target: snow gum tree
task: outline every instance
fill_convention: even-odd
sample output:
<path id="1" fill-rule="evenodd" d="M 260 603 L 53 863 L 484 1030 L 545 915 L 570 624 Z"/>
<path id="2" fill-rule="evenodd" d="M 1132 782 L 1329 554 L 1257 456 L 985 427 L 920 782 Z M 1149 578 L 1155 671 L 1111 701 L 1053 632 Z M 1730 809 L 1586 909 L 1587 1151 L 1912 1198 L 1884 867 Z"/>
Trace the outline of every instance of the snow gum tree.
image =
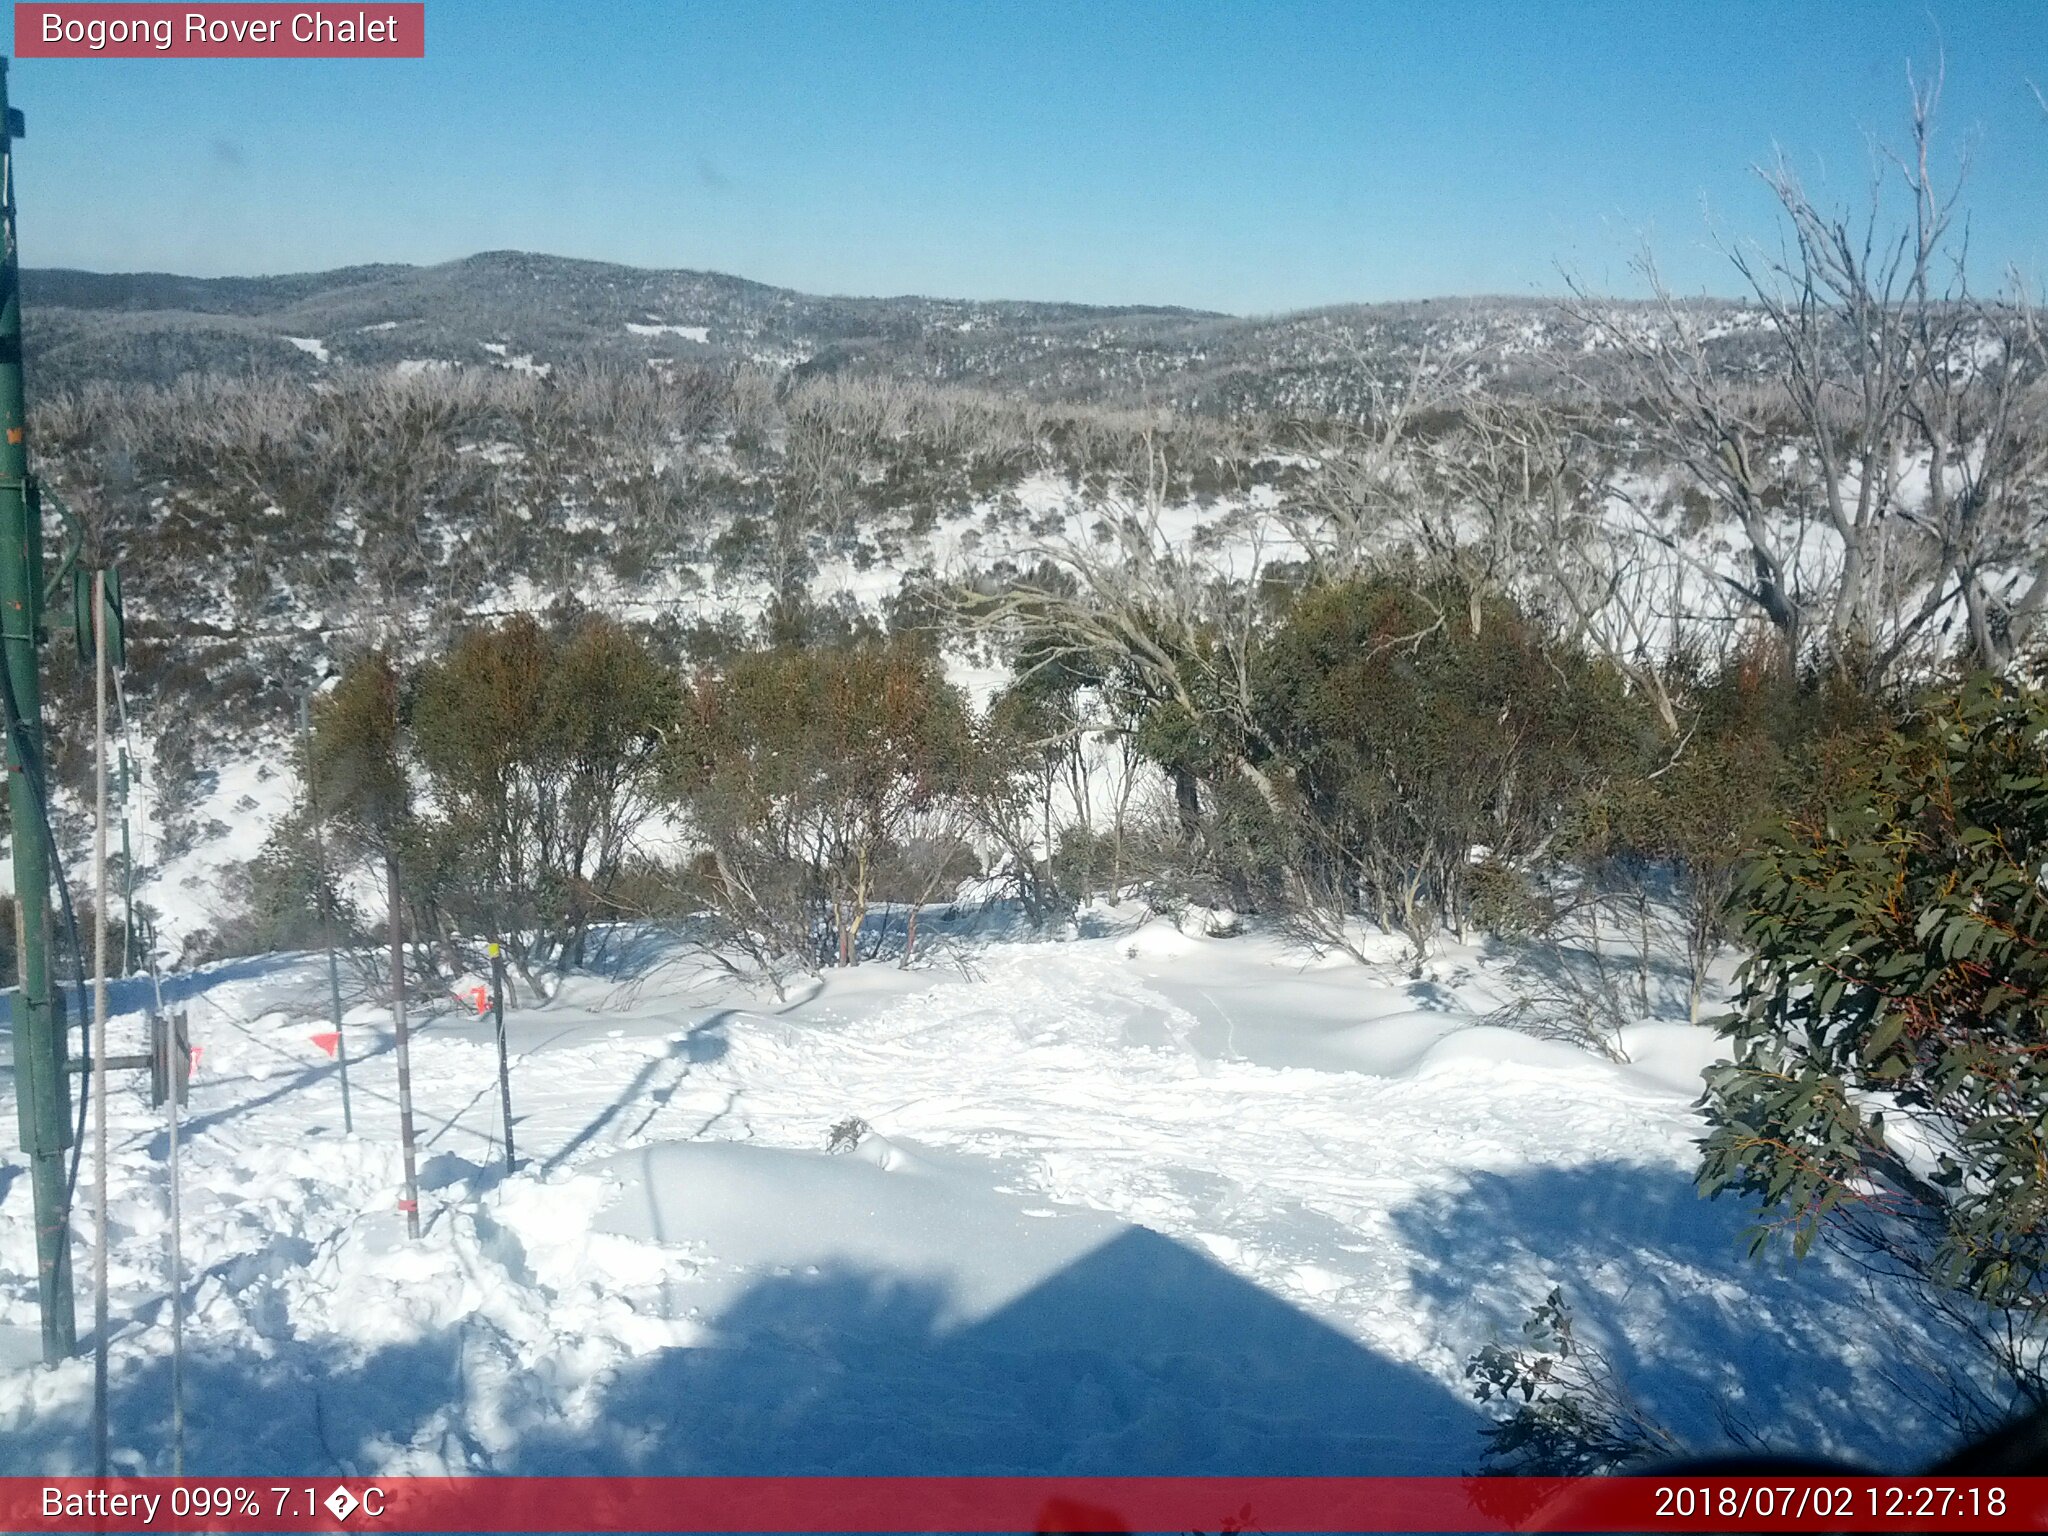
<path id="1" fill-rule="evenodd" d="M 1711 965 L 1731 942 L 1734 895 L 1748 853 L 1777 810 L 1809 799 L 1826 763 L 1890 721 L 1889 705 L 1852 686 L 1830 669 L 1811 669 L 1805 677 L 1788 675 L 1770 644 L 1759 637 L 1711 670 L 1683 659 L 1666 664 L 1662 696 L 1683 712 L 1687 728 L 1681 740 L 1657 751 L 1590 804 L 1571 844 L 1570 855 L 1642 918 L 1641 960 L 1651 957 L 1652 892 L 1670 909 L 1687 974 L 1687 1017 L 1699 1018 Z"/>
<path id="2" fill-rule="evenodd" d="M 1907 1277 L 1984 1346 L 2013 1399 L 2048 1403 L 2043 1320 L 2048 1317 L 2048 740 L 2048 698 L 2040 690 L 1982 681 L 1926 709 L 1828 787 L 1815 810 L 1786 817 L 1747 871 L 1738 898 L 1740 936 L 1750 949 L 1735 1013 L 1721 1024 L 1734 1058 L 1710 1071 L 1702 1104 L 1710 1124 L 1699 1179 L 1705 1192 L 1751 1195 L 1762 1206 L 1754 1246 L 1785 1235 L 1801 1253 L 1822 1236 L 1846 1243 L 1881 1269 Z M 1977 1421 L 1996 1422 L 2011 1402 L 1975 1402 Z"/>
<path id="3" fill-rule="evenodd" d="M 401 758 L 401 678 L 389 655 L 377 650 L 349 665 L 335 687 L 313 703 L 311 751 L 316 762 L 320 811 L 349 844 L 382 858 L 396 858 L 412 821 L 412 796 Z"/>
<path id="4" fill-rule="evenodd" d="M 1367 578 L 1305 593 L 1259 652 L 1254 672 L 1261 723 L 1290 787 L 1287 837 L 1300 848 L 1297 866 L 1339 913 L 1358 903 L 1372 919 L 1407 936 L 1419 957 L 1439 927 L 1463 928 L 1478 858 L 1512 870 L 1540 857 L 1554 844 L 1578 800 L 1627 769 L 1655 728 L 1646 711 L 1624 693 L 1617 677 L 1582 654 L 1550 645 L 1539 628 L 1500 596 L 1478 599 L 1484 618 L 1476 628 L 1462 621 L 1475 604 L 1455 588 L 1426 589 L 1391 578 Z"/>
<path id="5" fill-rule="evenodd" d="M 1783 161 L 1758 172 L 1781 212 L 1781 244 L 1726 252 L 1761 320 L 1761 366 L 1716 349 L 1716 327 L 1668 291 L 1647 256 L 1641 269 L 1657 295 L 1653 323 L 1581 294 L 1569 308 L 1603 354 L 1620 362 L 1619 394 L 1650 456 L 1740 532 L 1727 551 L 1685 556 L 1715 588 L 1766 620 L 1794 665 L 1818 658 L 1872 692 L 1916 673 L 1949 645 L 1942 637 L 1960 608 L 1962 649 L 1974 667 L 2006 669 L 2037 640 L 2048 601 L 2040 490 L 2048 468 L 2048 361 L 2034 298 L 2019 288 L 1991 299 L 1970 291 L 1960 173 L 1943 173 L 1933 140 L 1940 74 L 1912 90 L 1909 141 L 1883 154 L 1861 209 L 1824 207 Z M 1667 527 L 1633 501 L 1634 536 L 1681 546 Z"/>
<path id="6" fill-rule="evenodd" d="M 310 761 L 302 765 L 302 780 L 316 787 L 316 811 L 335 832 L 336 851 L 344 858 L 368 861 L 383 872 L 392 895 L 393 920 L 403 891 L 402 870 L 417 863 L 419 829 L 413 793 L 404 758 L 403 679 L 388 653 L 377 649 L 350 663 L 334 688 L 312 703 Z"/>
<path id="7" fill-rule="evenodd" d="M 590 924 L 616 910 L 614 894 L 633 848 L 633 836 L 649 816 L 660 729 L 674 714 L 679 690 L 675 678 L 638 637 L 611 620 L 595 615 L 565 616 L 551 627 L 524 615 L 464 633 L 446 655 L 421 666 L 411 689 L 410 742 L 435 804 L 432 850 L 438 913 L 447 924 L 501 937 L 523 974 L 535 962 L 581 963 Z"/>
<path id="8" fill-rule="evenodd" d="M 723 919 L 724 937 L 769 967 L 795 956 L 804 966 L 858 964 L 866 921 L 908 842 L 957 836 L 954 823 L 937 813 L 962 796 L 974 767 L 971 716 L 930 655 L 906 640 L 862 641 L 831 649 L 776 648 L 742 653 L 692 679 L 664 747 L 664 783 L 706 849 L 703 894 Z"/>
<path id="9" fill-rule="evenodd" d="M 660 732 L 676 713 L 679 681 L 636 634 L 601 616 L 561 612 L 546 624 L 526 615 L 467 630 L 444 653 L 403 671 L 382 651 L 359 658 L 312 708 L 308 775 L 341 862 L 362 858 L 398 868 L 422 963 L 461 965 L 487 937 L 501 941 L 522 979 L 537 990 L 536 967 L 582 964 L 592 924 L 629 910 L 620 893 L 634 872 L 638 832 L 652 812 Z M 312 854 L 302 817 L 282 824 L 252 871 L 255 898 L 306 905 Z M 276 916 L 257 911 L 255 932 L 268 932 Z"/>

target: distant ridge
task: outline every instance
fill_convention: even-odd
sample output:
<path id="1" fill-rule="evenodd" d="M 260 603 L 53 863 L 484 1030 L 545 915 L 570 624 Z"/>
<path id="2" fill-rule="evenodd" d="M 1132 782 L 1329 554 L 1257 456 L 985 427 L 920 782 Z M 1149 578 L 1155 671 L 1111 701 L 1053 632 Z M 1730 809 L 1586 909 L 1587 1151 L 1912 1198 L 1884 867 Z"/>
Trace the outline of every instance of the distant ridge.
<path id="1" fill-rule="evenodd" d="M 427 363 L 543 370 L 580 363 L 761 365 L 781 369 L 872 372 L 1060 399 L 1159 404 L 1211 412 L 1350 415 L 1366 407 L 1377 382 L 1408 368 L 1424 349 L 1498 377 L 1538 379 L 1556 359 L 1583 351 L 1584 331 L 1548 299 L 1476 297 L 1333 306 L 1280 316 L 1242 317 L 1172 306 L 813 295 L 716 272 L 650 269 L 515 251 L 491 251 L 432 266 L 371 264 L 303 274 L 213 277 L 32 268 L 23 273 L 26 339 L 34 389 L 41 393 L 94 383 L 163 383 L 193 371 L 316 377 L 325 369 Z M 1700 308 L 1735 311 L 1739 306 L 1703 300 Z"/>

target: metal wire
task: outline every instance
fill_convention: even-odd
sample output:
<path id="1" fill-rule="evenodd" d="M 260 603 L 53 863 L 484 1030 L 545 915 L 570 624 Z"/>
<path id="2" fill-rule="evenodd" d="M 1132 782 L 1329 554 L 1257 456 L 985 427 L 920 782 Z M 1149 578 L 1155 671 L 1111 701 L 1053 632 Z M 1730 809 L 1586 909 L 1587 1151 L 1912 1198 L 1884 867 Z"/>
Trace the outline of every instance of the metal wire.
<path id="1" fill-rule="evenodd" d="M 105 571 L 94 570 L 92 582 L 95 701 L 96 808 L 94 845 L 96 876 L 94 924 L 95 956 L 93 1015 L 97 1048 L 91 1053 L 97 1177 L 95 1199 L 94 1451 L 96 1474 L 102 1481 L 108 1476 L 109 1446 L 109 1193 L 110 1176 L 107 1116 L 107 1016 L 106 946 L 108 778 L 107 769 L 107 683 Z"/>
<path id="2" fill-rule="evenodd" d="M 171 1412 L 171 1476 L 183 1476 L 185 1436 L 183 1404 L 183 1299 L 180 1104 L 177 1073 L 172 1069 L 168 1053 L 180 1047 L 172 1021 L 165 1012 L 156 949 L 151 943 L 146 954 L 155 1016 L 160 1022 L 166 1056 L 167 1171 L 168 1181 L 167 1265 L 171 1342 L 170 1382 Z M 121 674 L 116 670 L 113 677 L 118 723 L 131 768 L 139 761 L 131 734 Z M 145 847 L 147 822 L 137 825 L 137 848 Z M 132 906 L 126 916 L 132 932 L 134 920 Z"/>

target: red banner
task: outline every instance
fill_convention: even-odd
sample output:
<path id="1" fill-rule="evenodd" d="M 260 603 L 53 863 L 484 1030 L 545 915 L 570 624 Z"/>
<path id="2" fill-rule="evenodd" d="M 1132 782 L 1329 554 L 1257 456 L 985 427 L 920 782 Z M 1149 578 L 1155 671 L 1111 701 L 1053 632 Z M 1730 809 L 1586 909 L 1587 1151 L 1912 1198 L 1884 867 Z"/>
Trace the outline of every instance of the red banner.
<path id="1" fill-rule="evenodd" d="M 362 4 L 219 3 L 186 5 L 147 3 L 15 4 L 15 54 L 26 58 L 423 58 L 425 50 L 424 3 L 381 3 Z"/>
<path id="2" fill-rule="evenodd" d="M 1255 1532 L 2041 1531 L 2048 1528 L 2048 1478 L 1672 1477 L 1569 1479 L 1503 1478 L 699 1478 L 83 1479 L 0 1478 L 0 1528 L 8 1531 L 533 1532 L 1204 1532 L 1239 1536 Z"/>

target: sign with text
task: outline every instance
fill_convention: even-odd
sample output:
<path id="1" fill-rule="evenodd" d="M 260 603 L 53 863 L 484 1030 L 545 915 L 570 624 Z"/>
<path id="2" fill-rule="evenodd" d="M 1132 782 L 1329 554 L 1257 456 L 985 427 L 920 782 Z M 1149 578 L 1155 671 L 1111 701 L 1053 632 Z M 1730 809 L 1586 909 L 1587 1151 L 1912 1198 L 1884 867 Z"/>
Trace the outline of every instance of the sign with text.
<path id="1" fill-rule="evenodd" d="M 237 3 L 184 5 L 152 3 L 15 4 L 15 55 L 22 58 L 424 58 L 425 48 L 424 3 L 312 4 Z"/>

